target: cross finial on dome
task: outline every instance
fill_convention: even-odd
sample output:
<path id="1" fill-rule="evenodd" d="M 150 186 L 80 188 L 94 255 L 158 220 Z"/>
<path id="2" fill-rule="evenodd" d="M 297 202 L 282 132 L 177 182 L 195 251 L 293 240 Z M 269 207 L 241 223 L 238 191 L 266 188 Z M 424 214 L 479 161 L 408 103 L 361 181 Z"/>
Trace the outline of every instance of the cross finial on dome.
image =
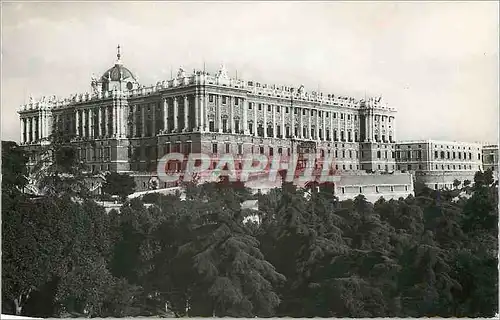
<path id="1" fill-rule="evenodd" d="M 120 60 L 121 56 L 120 50 L 120 46 L 118 43 L 117 50 L 117 59 Z"/>

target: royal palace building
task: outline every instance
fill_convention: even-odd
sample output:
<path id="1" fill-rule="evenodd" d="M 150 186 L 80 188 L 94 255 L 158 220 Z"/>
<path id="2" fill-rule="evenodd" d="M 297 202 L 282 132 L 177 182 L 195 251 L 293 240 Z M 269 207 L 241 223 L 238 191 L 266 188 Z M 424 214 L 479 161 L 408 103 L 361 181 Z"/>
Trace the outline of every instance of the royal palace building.
<path id="1" fill-rule="evenodd" d="M 472 181 L 476 172 L 483 170 L 482 163 L 482 145 L 478 143 L 457 142 L 451 141 L 419 140 L 421 141 L 401 141 L 396 144 L 396 160 L 397 170 L 412 172 L 415 176 L 415 178 L 420 180 L 432 189 L 453 188 L 454 181 L 457 180 L 462 183 L 466 180 Z"/>
<path id="2" fill-rule="evenodd" d="M 498 167 L 500 158 L 499 157 L 499 150 L 498 145 L 485 145 L 482 149 L 483 170 L 488 170 L 488 169 L 492 170 L 498 177 Z"/>
<path id="3" fill-rule="evenodd" d="M 34 151 L 31 161 L 36 161 L 36 151 L 41 145 L 49 143 L 48 137 L 55 132 L 72 135 L 72 142 L 79 151 L 80 160 L 93 172 L 112 171 L 151 175 L 156 171 L 158 159 L 170 152 L 209 154 L 216 158 L 222 154 L 230 153 L 237 157 L 245 154 L 286 155 L 303 150 L 314 150 L 319 153 L 333 155 L 337 172 L 391 172 L 396 170 L 395 153 L 396 128 L 395 109 L 382 104 L 381 98 L 370 98 L 363 100 L 323 93 L 306 91 L 303 86 L 295 89 L 291 87 L 265 84 L 254 81 L 231 78 L 223 65 L 214 75 L 203 71 L 194 71 L 190 74 L 181 68 L 174 78 L 149 87 L 142 86 L 132 72 L 123 65 L 118 46 L 117 62 L 99 78 L 91 77 L 91 92 L 72 95 L 66 98 L 47 97 L 36 100 L 32 99 L 19 110 L 21 125 L 21 143 L 29 151 Z"/>

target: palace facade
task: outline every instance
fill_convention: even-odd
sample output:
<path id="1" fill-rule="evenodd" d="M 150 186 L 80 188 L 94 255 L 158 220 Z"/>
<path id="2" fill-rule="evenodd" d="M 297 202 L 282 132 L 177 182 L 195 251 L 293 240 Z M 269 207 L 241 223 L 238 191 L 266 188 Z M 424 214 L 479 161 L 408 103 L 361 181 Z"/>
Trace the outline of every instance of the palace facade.
<path id="1" fill-rule="evenodd" d="M 498 145 L 484 145 L 482 151 L 483 169 L 486 170 L 491 169 L 498 177 L 498 167 L 500 159 L 499 156 L 499 150 Z"/>
<path id="2" fill-rule="evenodd" d="M 285 86 L 271 85 L 231 78 L 223 65 L 214 76 L 202 70 L 188 74 L 181 68 L 173 79 L 148 87 L 142 86 L 132 72 L 124 66 L 118 48 L 117 62 L 98 78 L 92 77 L 91 92 L 71 95 L 67 98 L 45 97 L 38 100 L 31 100 L 19 110 L 21 125 L 21 145 L 34 152 L 31 160 L 36 161 L 36 151 L 39 146 L 48 143 L 48 137 L 54 132 L 73 135 L 72 141 L 79 150 L 79 157 L 87 166 L 89 171 L 106 171 L 155 173 L 158 158 L 169 152 L 199 152 L 214 155 L 231 153 L 237 156 L 249 153 L 257 153 L 269 155 L 293 153 L 306 144 L 318 152 L 333 154 L 337 171 L 395 171 L 395 109 L 385 106 L 378 97 L 364 100 L 316 92 L 307 92 L 302 86 L 296 89 Z"/>
<path id="3" fill-rule="evenodd" d="M 482 145 L 478 143 L 473 143 L 449 141 L 421 140 L 417 141 L 401 141 L 396 144 L 396 163 L 398 171 L 407 171 L 413 173 L 417 179 L 423 182 L 429 187 L 433 189 L 454 188 L 453 183 L 456 179 L 462 183 L 466 180 L 472 181 L 476 172 L 483 170 L 482 153 Z"/>

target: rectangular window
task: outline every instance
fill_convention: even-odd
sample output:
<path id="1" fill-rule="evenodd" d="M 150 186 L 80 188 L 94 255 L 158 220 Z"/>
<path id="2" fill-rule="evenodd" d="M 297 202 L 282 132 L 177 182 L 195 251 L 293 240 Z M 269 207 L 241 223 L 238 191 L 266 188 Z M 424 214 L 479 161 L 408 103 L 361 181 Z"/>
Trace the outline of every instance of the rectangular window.
<path id="1" fill-rule="evenodd" d="M 227 103 L 227 97 L 226 96 L 222 96 L 222 104 L 226 105 L 225 104 Z"/>
<path id="2" fill-rule="evenodd" d="M 243 154 L 242 150 L 242 146 L 240 143 L 238 146 L 238 153 L 239 155 Z"/>
<path id="3" fill-rule="evenodd" d="M 250 134 L 254 134 L 253 129 L 253 123 L 248 123 L 248 127 L 249 131 Z"/>
<path id="4" fill-rule="evenodd" d="M 239 105 L 239 98 L 234 98 L 234 105 Z"/>
<path id="5" fill-rule="evenodd" d="M 211 132 L 215 132 L 215 130 L 214 121 L 209 121 L 209 131 Z"/>
<path id="6" fill-rule="evenodd" d="M 213 144 L 212 145 L 212 151 L 213 153 L 217 153 L 218 152 L 217 149 L 217 144 L 215 143 Z"/>
<path id="7" fill-rule="evenodd" d="M 209 102 L 214 102 L 214 95 L 210 94 L 209 95 Z"/>
<path id="8" fill-rule="evenodd" d="M 226 144 L 225 147 L 225 151 L 226 153 L 230 153 L 230 144 Z"/>
<path id="9" fill-rule="evenodd" d="M 234 129 L 235 132 L 238 133 L 240 132 L 239 124 L 239 120 L 235 120 Z"/>
<path id="10" fill-rule="evenodd" d="M 252 110 L 252 107 L 253 103 L 249 103 L 248 102 L 249 110 Z"/>
<path id="11" fill-rule="evenodd" d="M 268 105 L 268 111 L 270 112 L 272 110 L 272 106 L 270 105 Z"/>
<path id="12" fill-rule="evenodd" d="M 222 128 L 224 133 L 227 133 L 227 119 L 222 119 L 222 127 L 224 128 Z"/>

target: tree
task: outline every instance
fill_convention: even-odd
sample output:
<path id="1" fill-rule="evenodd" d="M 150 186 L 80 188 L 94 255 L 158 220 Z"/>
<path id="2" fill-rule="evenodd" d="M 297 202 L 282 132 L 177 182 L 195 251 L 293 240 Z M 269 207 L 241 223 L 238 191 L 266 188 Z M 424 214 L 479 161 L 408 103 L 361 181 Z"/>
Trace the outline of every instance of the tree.
<path id="1" fill-rule="evenodd" d="M 194 316 L 271 316 L 279 303 L 279 298 L 272 287 L 284 279 L 264 257 L 259 249 L 259 243 L 251 233 L 243 222 L 245 215 L 240 206 L 244 197 L 228 183 L 211 183 L 196 187 L 191 186 L 186 195 L 186 201 L 175 203 L 167 215 L 167 219 L 161 226 L 158 232 L 161 251 L 157 256 L 154 268 L 154 278 L 163 280 L 156 281 L 157 289 L 169 303 L 176 314 Z"/>
<path id="2" fill-rule="evenodd" d="M 461 181 L 460 181 L 457 179 L 456 178 L 453 182 L 453 183 L 454 188 L 458 188 L 461 184 Z"/>
<path id="3" fill-rule="evenodd" d="M 128 195 L 134 192 L 136 185 L 134 178 L 127 174 L 123 174 L 112 172 L 108 174 L 107 173 L 105 182 L 103 186 L 103 192 L 111 195 L 115 195 L 119 196 L 124 201 Z"/>
<path id="4" fill-rule="evenodd" d="M 40 148 L 38 155 L 39 159 L 34 167 L 32 177 L 42 194 L 53 196 L 58 196 L 69 195 L 80 199 L 89 197 L 89 191 L 86 182 L 86 178 L 91 175 L 87 171 L 85 165 L 78 158 L 77 148 L 71 142 L 72 136 L 59 133 L 54 133 L 49 138 L 49 144 Z"/>
<path id="5" fill-rule="evenodd" d="M 469 186 L 471 183 L 471 181 L 467 179 L 466 180 L 465 179 L 463 183 L 464 187 L 465 187 Z"/>
<path id="6" fill-rule="evenodd" d="M 9 141 L 2 141 L 2 189 L 3 193 L 11 197 L 15 195 L 19 195 L 23 190 L 27 183 L 27 172 L 26 168 L 27 158 L 22 149 L 15 142 Z"/>

